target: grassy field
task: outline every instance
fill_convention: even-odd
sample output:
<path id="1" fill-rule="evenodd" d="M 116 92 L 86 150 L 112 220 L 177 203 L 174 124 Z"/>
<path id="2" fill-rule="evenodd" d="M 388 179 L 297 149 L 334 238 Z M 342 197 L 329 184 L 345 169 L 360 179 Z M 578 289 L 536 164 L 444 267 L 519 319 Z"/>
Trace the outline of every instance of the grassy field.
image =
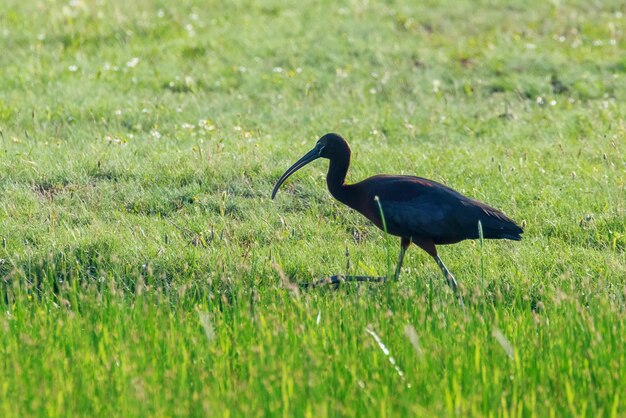
<path id="1" fill-rule="evenodd" d="M 626 8 L 622 1 L 591 2 L 407 1 L 234 2 L 208 1 L 4 0 L 0 14 L 0 416 L 537 416 L 626 416 Z M 522 242 L 468 242 L 441 248 L 440 254 L 461 284 L 467 306 L 460 308 L 433 261 L 415 246 L 409 250 L 399 282 L 300 290 L 292 283 L 340 273 L 387 274 L 388 257 L 394 262 L 400 244 L 330 197 L 324 181 L 327 162 L 319 161 L 290 178 L 273 202 L 268 197 L 277 178 L 323 134 L 334 130 L 345 136 L 354 149 L 349 182 L 382 172 L 414 174 L 437 180 L 499 208 L 526 227 Z"/>

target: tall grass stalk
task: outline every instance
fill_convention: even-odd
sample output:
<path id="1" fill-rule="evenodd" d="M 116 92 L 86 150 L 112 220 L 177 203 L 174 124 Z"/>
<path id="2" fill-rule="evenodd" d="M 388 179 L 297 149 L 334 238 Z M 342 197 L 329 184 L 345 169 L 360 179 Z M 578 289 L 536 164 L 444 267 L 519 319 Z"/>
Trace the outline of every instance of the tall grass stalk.
<path id="1" fill-rule="evenodd" d="M 485 279 L 484 256 L 484 238 L 482 224 L 480 220 L 478 222 L 478 231 L 480 246 L 481 271 L 482 296 L 484 301 L 485 295 Z"/>
<path id="2" fill-rule="evenodd" d="M 383 225 L 386 256 L 386 270 L 387 268 L 386 275 L 387 281 L 389 281 L 393 278 L 393 274 L 391 270 L 391 252 L 390 248 L 391 244 L 390 245 L 391 236 L 388 234 L 386 221 L 382 206 L 380 200 L 378 196 L 375 196 L 374 198 L 377 204 Z"/>

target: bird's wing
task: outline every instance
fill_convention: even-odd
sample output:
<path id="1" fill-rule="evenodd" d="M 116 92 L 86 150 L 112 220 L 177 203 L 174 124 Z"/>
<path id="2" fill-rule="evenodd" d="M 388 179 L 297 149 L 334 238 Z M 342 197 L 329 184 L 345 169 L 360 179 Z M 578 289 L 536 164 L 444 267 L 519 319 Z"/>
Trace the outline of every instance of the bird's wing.
<path id="1" fill-rule="evenodd" d="M 395 235 L 408 236 L 430 237 L 432 238 L 445 237 L 458 230 L 459 225 L 456 221 L 456 217 L 450 215 L 455 212 L 454 205 L 447 202 L 434 199 L 426 193 L 425 195 L 409 200 L 400 201 L 394 200 L 381 200 L 381 205 L 386 224 L 389 232 Z"/>
<path id="2" fill-rule="evenodd" d="M 373 199 L 374 195 L 379 198 L 387 227 L 389 233 L 400 236 L 440 237 L 459 229 L 453 213 L 457 211 L 461 201 L 466 198 L 454 190 L 433 181 L 413 176 L 387 176 L 381 175 L 365 180 L 363 184 Z M 377 205 L 374 209 L 379 216 L 379 209 Z"/>
<path id="3" fill-rule="evenodd" d="M 381 227 L 379 209 L 373 198 L 377 195 L 380 201 L 388 232 L 396 236 L 431 238 L 437 242 L 455 242 L 465 239 L 478 237 L 478 220 L 482 223 L 485 238 L 497 238 L 520 239 L 521 228 L 500 211 L 481 202 L 469 198 L 446 186 L 430 180 L 409 176 L 392 176 L 378 175 L 355 185 L 367 194 L 371 205 L 368 210 L 369 218 Z"/>

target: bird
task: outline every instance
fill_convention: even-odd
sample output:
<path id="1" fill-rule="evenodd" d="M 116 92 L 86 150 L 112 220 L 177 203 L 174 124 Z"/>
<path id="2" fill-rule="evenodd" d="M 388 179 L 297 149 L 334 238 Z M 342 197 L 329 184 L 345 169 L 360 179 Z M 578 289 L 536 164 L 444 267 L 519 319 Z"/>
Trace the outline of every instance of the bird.
<path id="1" fill-rule="evenodd" d="M 320 158 L 329 159 L 329 165 L 326 181 L 329 192 L 335 199 L 362 214 L 380 229 L 400 238 L 400 251 L 393 279 L 398 280 L 406 251 L 412 243 L 421 248 L 434 259 L 448 284 L 457 295 L 459 284 L 438 255 L 437 246 L 457 243 L 464 240 L 479 238 L 479 221 L 484 239 L 497 239 L 520 240 L 523 229 L 501 211 L 479 201 L 466 196 L 451 188 L 435 181 L 416 176 L 379 174 L 353 184 L 346 184 L 346 177 L 351 159 L 351 150 L 346 140 L 337 133 L 328 133 L 320 137 L 313 149 L 308 152 L 284 172 L 277 182 L 270 197 L 274 199 L 281 185 L 293 174 L 306 165 Z"/>

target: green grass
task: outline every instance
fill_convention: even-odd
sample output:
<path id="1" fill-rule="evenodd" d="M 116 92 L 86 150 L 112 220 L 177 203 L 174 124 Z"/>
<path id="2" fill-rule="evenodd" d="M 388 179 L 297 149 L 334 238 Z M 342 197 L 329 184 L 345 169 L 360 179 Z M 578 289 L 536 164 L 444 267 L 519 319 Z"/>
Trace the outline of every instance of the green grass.
<path id="1" fill-rule="evenodd" d="M 622 416 L 626 415 L 626 10 L 622 2 L 412 2 L 324 2 L 108 1 L 7 0 L 0 9 L 0 355 L 0 416 Z M 273 184 L 286 168 L 330 130 L 344 134 L 354 150 L 349 182 L 382 172 L 414 174 L 440 181 L 497 207 L 526 226 L 522 242 L 468 242 L 441 248 L 440 255 L 462 285 L 467 307 L 459 307 L 434 262 L 416 247 L 409 249 L 400 282 L 300 291 L 290 284 L 336 273 L 386 274 L 388 256 L 394 261 L 400 246 L 355 213 L 331 199 L 324 185 L 326 162 L 317 162 L 292 177 L 272 202 L 269 197 Z M 373 335 L 387 347 L 398 369 L 392 365 Z"/>

